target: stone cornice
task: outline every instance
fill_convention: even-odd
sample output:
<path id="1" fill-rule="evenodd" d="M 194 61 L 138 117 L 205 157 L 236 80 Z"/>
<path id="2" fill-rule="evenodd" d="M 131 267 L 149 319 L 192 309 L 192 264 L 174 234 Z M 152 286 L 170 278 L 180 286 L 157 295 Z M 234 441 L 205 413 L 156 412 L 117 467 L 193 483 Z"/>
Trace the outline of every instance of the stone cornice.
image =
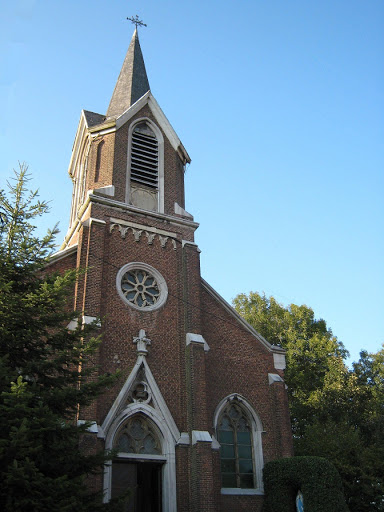
<path id="1" fill-rule="evenodd" d="M 55 253 L 51 256 L 50 255 L 49 261 L 46 265 L 46 268 L 47 267 L 67 257 L 76 252 L 78 247 L 76 243 L 74 245 L 67 248 L 63 250 L 60 250 Z"/>
<path id="2" fill-rule="evenodd" d="M 165 248 L 169 238 L 175 251 L 177 248 L 177 234 L 158 229 L 157 228 L 130 222 L 113 218 L 111 218 L 110 233 L 117 227 L 123 239 L 125 239 L 128 231 L 132 232 L 135 242 L 139 242 L 143 234 L 146 237 L 148 245 L 152 245 L 156 236 L 160 242 L 162 248 Z"/>
<path id="3" fill-rule="evenodd" d="M 178 218 L 167 214 L 149 211 L 112 199 L 107 197 L 92 193 L 95 192 L 91 190 L 88 193 L 89 200 L 94 203 L 101 204 L 107 206 L 113 207 L 127 212 L 139 214 L 145 217 L 151 218 L 155 218 L 156 220 L 165 221 L 171 224 L 194 229 L 195 230 L 199 227 L 199 223 L 186 219 Z"/>
<path id="4" fill-rule="evenodd" d="M 166 222 L 172 225 L 190 229 L 194 231 L 199 227 L 199 223 L 187 219 L 183 219 L 161 213 L 147 211 L 110 198 L 102 195 L 95 194 L 93 190 L 90 190 L 84 203 L 78 213 L 76 222 L 74 222 L 71 228 L 66 235 L 62 244 L 60 250 L 64 250 L 68 245 L 73 236 L 82 224 L 84 216 L 89 206 L 93 204 L 100 204 L 104 206 L 120 209 L 125 212 L 137 214 L 141 216 Z M 143 229 L 154 232 L 161 231 L 154 227 L 146 226 Z"/>

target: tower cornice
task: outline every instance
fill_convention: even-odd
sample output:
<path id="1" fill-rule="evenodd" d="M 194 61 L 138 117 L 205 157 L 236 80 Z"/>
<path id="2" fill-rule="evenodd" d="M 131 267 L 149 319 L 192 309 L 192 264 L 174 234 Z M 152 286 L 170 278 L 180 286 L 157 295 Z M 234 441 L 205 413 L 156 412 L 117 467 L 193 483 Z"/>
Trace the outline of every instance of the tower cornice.
<path id="1" fill-rule="evenodd" d="M 125 213 L 130 213 L 141 217 L 163 222 L 167 222 L 168 224 L 193 230 L 193 232 L 199 227 L 199 223 L 186 219 L 175 217 L 171 215 L 145 210 L 110 198 L 105 196 L 98 195 L 92 190 L 90 190 L 84 203 L 78 213 L 77 219 L 72 224 L 64 239 L 63 243 L 60 248 L 61 251 L 69 247 L 74 236 L 89 216 L 89 209 L 93 204 L 97 204 L 111 208 L 117 209 Z"/>

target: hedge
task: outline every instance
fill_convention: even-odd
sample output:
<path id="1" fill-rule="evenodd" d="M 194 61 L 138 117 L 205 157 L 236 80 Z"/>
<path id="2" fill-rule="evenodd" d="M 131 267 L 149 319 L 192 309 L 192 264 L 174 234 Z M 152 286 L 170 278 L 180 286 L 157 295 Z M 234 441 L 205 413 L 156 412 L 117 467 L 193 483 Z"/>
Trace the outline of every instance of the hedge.
<path id="1" fill-rule="evenodd" d="M 345 502 L 341 479 L 335 467 L 327 460 L 323 458 L 306 456 L 308 457 L 294 457 L 275 460 L 266 464 L 264 468 L 264 484 L 265 496 L 263 508 L 263 512 L 296 512 L 296 498 L 298 490 L 302 492 L 305 512 L 345 512 L 349 510 Z"/>

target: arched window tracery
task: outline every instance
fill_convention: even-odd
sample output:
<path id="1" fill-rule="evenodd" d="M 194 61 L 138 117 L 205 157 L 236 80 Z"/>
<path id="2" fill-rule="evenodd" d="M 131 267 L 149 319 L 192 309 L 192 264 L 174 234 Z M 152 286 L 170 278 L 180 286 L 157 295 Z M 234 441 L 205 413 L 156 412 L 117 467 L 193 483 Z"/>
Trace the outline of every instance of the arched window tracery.
<path id="1" fill-rule="evenodd" d="M 262 479 L 262 468 L 263 464 L 261 434 L 262 430 L 261 423 L 256 414 L 245 400 L 238 395 L 232 395 L 222 401 L 216 410 L 215 419 L 216 434 L 220 447 L 221 479 L 222 493 L 261 493 L 263 488 Z"/>
<path id="2" fill-rule="evenodd" d="M 119 452 L 135 454 L 160 455 L 162 452 L 161 442 L 159 436 L 151 422 L 144 416 L 140 415 L 135 415 L 124 422 L 116 436 L 114 446 Z"/>

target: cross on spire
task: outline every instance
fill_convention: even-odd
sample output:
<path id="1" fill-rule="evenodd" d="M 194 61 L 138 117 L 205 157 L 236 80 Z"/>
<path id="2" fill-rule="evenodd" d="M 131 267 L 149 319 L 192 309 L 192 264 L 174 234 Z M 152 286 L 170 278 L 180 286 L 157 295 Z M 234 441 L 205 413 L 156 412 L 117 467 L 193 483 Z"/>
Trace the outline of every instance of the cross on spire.
<path id="1" fill-rule="evenodd" d="M 138 26 L 142 26 L 147 27 L 147 26 L 141 19 L 140 21 L 138 15 L 136 15 L 134 19 L 134 17 L 127 17 L 127 20 L 131 21 L 136 27 L 136 31 Z"/>

